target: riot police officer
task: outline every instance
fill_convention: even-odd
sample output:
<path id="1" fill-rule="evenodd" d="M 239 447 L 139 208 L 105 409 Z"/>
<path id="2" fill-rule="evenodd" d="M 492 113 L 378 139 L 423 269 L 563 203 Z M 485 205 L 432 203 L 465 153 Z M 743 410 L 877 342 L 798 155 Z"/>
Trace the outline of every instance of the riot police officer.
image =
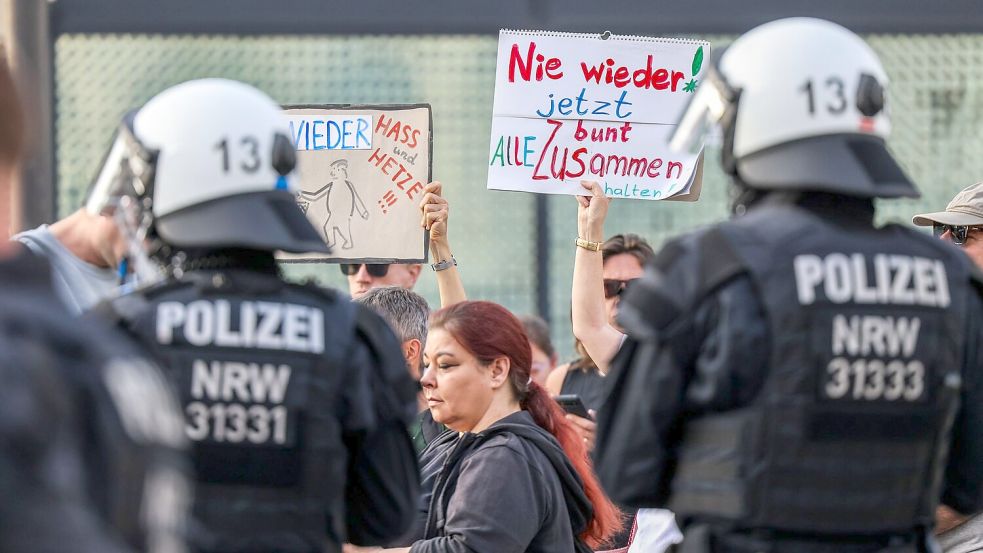
<path id="1" fill-rule="evenodd" d="M 412 520 L 418 483 L 415 453 L 405 429 L 415 410 L 415 388 L 405 370 L 397 339 L 379 317 L 331 290 L 287 283 L 280 277 L 273 252 L 329 251 L 295 202 L 295 150 L 279 107 L 263 93 L 242 83 L 217 78 L 186 82 L 162 92 L 124 121 L 88 206 L 96 212 L 111 204 L 126 211 L 119 219 L 146 274 L 163 265 L 165 280 L 113 301 L 104 311 L 160 357 L 183 403 L 187 435 L 192 441 L 197 484 L 193 513 L 199 530 L 193 539 L 197 550 L 221 552 L 270 551 L 293 552 L 339 551 L 342 541 L 371 546 L 401 534 Z"/>
<path id="2" fill-rule="evenodd" d="M 0 51 L 0 384 L 0 551 L 112 553 L 180 553 L 186 550 L 183 533 L 192 494 L 181 415 L 163 374 L 117 333 L 99 322 L 82 325 L 56 297 L 50 265 L 7 236 L 11 177 L 22 145 L 22 117 L 11 78 Z"/>
<path id="3" fill-rule="evenodd" d="M 934 512 L 939 501 L 965 514 L 979 509 L 983 467 L 980 326 L 983 307 L 973 266 L 953 247 L 902 226 L 875 226 L 873 198 L 917 197 L 918 192 L 884 147 L 890 124 L 885 103 L 886 75 L 875 53 L 856 35 L 837 25 L 816 19 L 796 18 L 770 22 L 743 35 L 724 53 L 713 73 L 705 78 L 677 127 L 672 145 L 685 148 L 711 123 L 722 129 L 722 161 L 735 186 L 735 219 L 668 243 L 647 272 L 622 301 L 621 322 L 631 336 L 615 359 L 607 405 L 600 411 L 597 470 L 612 499 L 634 506 L 666 506 L 674 511 L 685 535 L 682 551 L 929 551 Z"/>

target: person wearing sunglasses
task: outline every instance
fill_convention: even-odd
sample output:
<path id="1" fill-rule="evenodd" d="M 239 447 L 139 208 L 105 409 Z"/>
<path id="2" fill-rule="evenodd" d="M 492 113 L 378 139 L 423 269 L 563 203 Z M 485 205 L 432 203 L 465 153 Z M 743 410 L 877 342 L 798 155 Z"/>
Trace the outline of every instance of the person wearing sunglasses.
<path id="1" fill-rule="evenodd" d="M 954 244 L 960 246 L 978 267 L 983 268 L 983 201 L 983 182 L 979 182 L 968 187 L 956 194 L 947 206 L 945 211 L 915 215 L 912 220 L 915 225 L 922 226 L 931 226 L 936 237 L 950 241 Z"/>
<path id="2" fill-rule="evenodd" d="M 355 264 L 343 263 L 339 265 L 341 272 L 347 277 L 352 299 L 358 299 L 365 295 L 370 289 L 386 286 L 396 286 L 411 290 L 419 277 L 422 265 L 418 264 L 376 263 L 363 263 Z"/>
<path id="3" fill-rule="evenodd" d="M 634 234 L 617 234 L 602 243 L 603 227 L 609 202 L 596 182 L 583 181 L 582 185 L 592 196 L 578 196 L 578 234 L 571 301 L 572 311 L 572 328 L 575 338 L 575 345 L 579 358 L 568 364 L 558 367 L 548 375 L 546 387 L 554 395 L 578 395 L 591 412 L 600 407 L 603 391 L 603 378 L 610 360 L 619 348 L 624 336 L 617 324 L 616 317 L 621 296 L 642 274 L 644 265 L 653 258 L 653 250 L 645 240 Z M 594 438 L 594 422 L 575 415 L 569 415 L 586 441 L 592 445 Z"/>
<path id="4" fill-rule="evenodd" d="M 983 182 L 979 182 L 964 189 L 955 195 L 944 211 L 914 215 L 913 222 L 916 226 L 933 226 L 933 234 L 940 239 L 950 241 L 961 248 L 977 267 L 983 269 L 983 225 Z M 983 513 L 977 513 L 969 518 L 943 505 L 939 507 L 936 530 L 940 544 L 945 552 L 967 552 L 980 550 L 980 537 L 983 533 Z"/>
<path id="5" fill-rule="evenodd" d="M 618 308 L 622 297 L 643 274 L 643 269 L 654 257 L 653 249 L 642 237 L 631 233 L 613 235 L 603 242 L 604 225 L 610 202 L 597 182 L 581 181 L 586 195 L 578 197 L 578 228 L 571 302 L 572 310 L 572 323 L 578 359 L 553 371 L 547 380 L 547 389 L 555 395 L 579 395 L 594 418 L 603 403 L 606 375 L 610 361 L 626 338 L 617 321 Z M 611 542 L 613 548 L 622 548 L 637 542 L 677 543 L 681 538 L 671 512 L 659 509 L 645 509 L 639 512 L 632 512 L 633 524 L 627 524 L 624 532 Z M 568 413 L 567 418 L 592 450 L 595 444 L 596 424 L 594 420 Z"/>

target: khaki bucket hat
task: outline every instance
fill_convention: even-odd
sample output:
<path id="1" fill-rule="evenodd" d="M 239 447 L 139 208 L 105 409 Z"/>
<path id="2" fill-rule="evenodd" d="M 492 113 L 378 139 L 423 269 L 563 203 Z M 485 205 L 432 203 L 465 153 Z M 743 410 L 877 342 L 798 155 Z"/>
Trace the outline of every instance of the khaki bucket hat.
<path id="1" fill-rule="evenodd" d="M 957 194 L 948 205 L 945 211 L 915 215 L 912 220 L 915 225 L 922 226 L 931 226 L 935 224 L 940 224 L 958 226 L 983 226 L 983 182 L 979 182 L 968 187 Z"/>

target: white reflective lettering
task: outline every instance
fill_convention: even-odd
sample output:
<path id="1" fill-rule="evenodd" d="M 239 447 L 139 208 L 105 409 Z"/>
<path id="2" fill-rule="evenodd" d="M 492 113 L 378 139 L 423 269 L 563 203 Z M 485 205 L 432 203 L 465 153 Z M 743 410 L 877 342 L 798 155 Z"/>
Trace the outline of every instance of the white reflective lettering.
<path id="1" fill-rule="evenodd" d="M 174 328 L 184 323 L 185 315 L 184 305 L 178 302 L 162 302 L 157 306 L 156 329 L 156 337 L 159 344 L 170 344 L 173 340 L 173 332 Z"/>
<path id="2" fill-rule="evenodd" d="M 291 367 L 287 365 L 275 366 L 271 364 L 263 364 L 261 368 L 256 364 L 250 364 L 250 379 L 252 394 L 252 401 L 259 402 L 281 403 L 284 399 L 291 375 Z"/>
<path id="3" fill-rule="evenodd" d="M 215 300 L 214 305 L 216 313 L 216 322 L 215 345 L 226 347 L 239 347 L 243 345 L 241 337 L 239 333 L 232 329 L 231 318 L 231 307 L 228 300 Z"/>
<path id="4" fill-rule="evenodd" d="M 854 253 L 850 258 L 854 280 L 853 285 L 855 302 L 867 304 L 876 303 L 877 299 L 877 289 L 869 285 L 866 261 L 863 255 Z"/>
<path id="5" fill-rule="evenodd" d="M 912 305 L 915 301 L 914 291 L 909 288 L 911 284 L 912 274 L 913 258 L 907 256 L 894 255 L 890 256 L 891 267 L 896 271 L 894 274 L 891 293 L 891 303 L 902 305 Z"/>
<path id="6" fill-rule="evenodd" d="M 192 397 L 199 399 L 205 397 L 212 400 L 218 399 L 220 391 L 221 375 L 221 364 L 215 361 L 209 365 L 205 360 L 193 360 L 192 367 L 191 392 Z"/>
<path id="7" fill-rule="evenodd" d="M 319 309 L 303 305 L 245 301 L 235 307 L 228 300 L 218 299 L 213 301 L 198 300 L 185 304 L 177 302 L 163 302 L 157 308 L 156 333 L 158 342 L 162 344 L 172 344 L 176 337 L 181 337 L 191 345 L 200 346 L 239 347 L 319 353 L 324 351 L 324 327 L 323 312 Z M 238 308 L 238 322 L 235 316 Z"/>
<path id="8" fill-rule="evenodd" d="M 184 337 L 190 344 L 198 346 L 204 346 L 212 344 L 214 337 L 214 327 L 215 321 L 213 303 L 203 300 L 197 300 L 186 305 L 186 320 L 184 326 Z"/>
<path id="9" fill-rule="evenodd" d="M 817 290 L 821 288 L 826 300 L 833 303 L 916 305 L 945 308 L 949 305 L 950 299 L 944 264 L 938 260 L 902 255 L 876 254 L 870 261 L 861 254 L 832 253 L 822 258 L 815 255 L 797 255 L 793 261 L 798 301 L 804 306 L 817 302 Z"/>
<path id="10" fill-rule="evenodd" d="M 808 305 L 815 301 L 815 287 L 822 282 L 823 272 L 822 263 L 819 257 L 815 255 L 808 254 L 796 256 L 793 262 L 798 296 L 799 304 Z"/>
<path id="11" fill-rule="evenodd" d="M 825 259 L 826 270 L 825 275 L 824 290 L 827 298 L 834 303 L 844 303 L 851 300 L 853 293 L 853 280 L 850 272 L 849 259 L 843 254 L 836 253 L 828 255 Z"/>
<path id="12" fill-rule="evenodd" d="M 246 364 L 237 362 L 228 362 L 224 364 L 224 377 L 222 391 L 222 396 L 225 401 L 229 401 L 235 399 L 242 401 L 250 401 L 249 384 L 249 375 Z"/>
<path id="13" fill-rule="evenodd" d="M 935 276 L 934 281 L 936 286 L 935 290 L 938 297 L 937 302 L 938 307 L 947 308 L 950 304 L 950 297 L 947 276 L 944 264 L 940 260 L 935 260 L 933 264 L 934 272 Z"/>
<path id="14" fill-rule="evenodd" d="M 859 316 L 851 316 L 848 321 L 844 315 L 835 315 L 833 319 L 832 328 L 832 350 L 834 355 L 841 355 L 845 353 L 852 355 L 856 355 L 860 348 L 859 328 Z"/>

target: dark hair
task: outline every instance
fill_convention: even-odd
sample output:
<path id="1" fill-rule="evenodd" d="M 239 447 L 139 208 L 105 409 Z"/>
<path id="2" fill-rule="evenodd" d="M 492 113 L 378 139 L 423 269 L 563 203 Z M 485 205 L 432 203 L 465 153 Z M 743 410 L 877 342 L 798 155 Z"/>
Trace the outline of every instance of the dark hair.
<path id="1" fill-rule="evenodd" d="M 504 356 L 510 360 L 510 384 L 523 409 L 527 410 L 537 424 L 555 437 L 575 468 L 583 483 L 585 492 L 593 507 L 592 518 L 580 536 L 590 547 L 596 548 L 621 529 L 621 514 L 604 493 L 593 471 L 586 447 L 559 406 L 539 384 L 530 380 L 532 356 L 528 338 L 519 320 L 502 306 L 487 301 L 465 301 L 438 310 L 431 316 L 430 329 L 442 329 L 448 332 L 481 363 L 486 364 Z"/>
<path id="2" fill-rule="evenodd" d="M 524 315 L 519 318 L 530 341 L 532 343 L 552 359 L 555 355 L 555 349 L 551 341 L 549 327 L 545 320 L 538 316 L 534 315 Z"/>
<path id="3" fill-rule="evenodd" d="M 24 132 L 25 134 L 23 108 L 20 101 L 13 76 L 7 64 L 4 50 L 0 46 L 0 164 L 15 165 L 22 155 L 25 144 Z"/>
<path id="4" fill-rule="evenodd" d="M 603 261 L 607 261 L 609 258 L 619 254 L 628 254 L 636 258 L 643 267 L 649 263 L 655 256 L 653 249 L 645 239 L 634 233 L 626 233 L 613 235 L 604 242 L 601 249 Z"/>
<path id="5" fill-rule="evenodd" d="M 643 237 L 633 233 L 611 235 L 603 244 L 601 249 L 603 262 L 616 255 L 625 254 L 630 255 L 636 259 L 643 268 L 654 259 L 655 255 L 653 248 Z M 581 341 L 574 337 L 574 348 L 579 357 L 569 364 L 569 369 L 587 371 L 596 371 L 597 367 L 595 362 L 591 359 Z"/>

